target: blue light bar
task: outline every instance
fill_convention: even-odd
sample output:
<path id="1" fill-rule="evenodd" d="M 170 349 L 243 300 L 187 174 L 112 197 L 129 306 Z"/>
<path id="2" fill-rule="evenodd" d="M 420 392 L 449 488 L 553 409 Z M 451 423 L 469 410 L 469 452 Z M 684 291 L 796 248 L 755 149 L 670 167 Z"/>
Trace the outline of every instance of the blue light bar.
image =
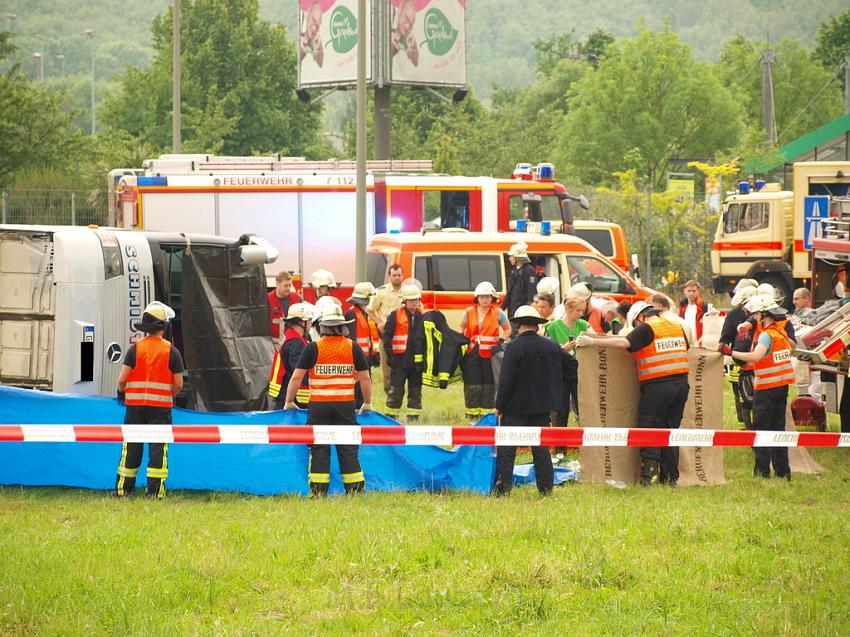
<path id="1" fill-rule="evenodd" d="M 147 177 L 141 176 L 137 178 L 137 186 L 167 186 L 167 177 L 161 176 L 155 176 Z"/>
<path id="2" fill-rule="evenodd" d="M 748 182 L 746 181 L 740 181 L 738 185 L 738 189 L 740 194 L 746 194 L 750 192 L 750 187 Z"/>
<path id="3" fill-rule="evenodd" d="M 755 182 L 755 190 L 758 191 L 762 189 L 765 186 L 766 182 L 764 179 L 757 179 Z"/>
<path id="4" fill-rule="evenodd" d="M 538 178 L 541 181 L 554 181 L 554 165 L 551 163 L 540 163 L 537 168 Z"/>

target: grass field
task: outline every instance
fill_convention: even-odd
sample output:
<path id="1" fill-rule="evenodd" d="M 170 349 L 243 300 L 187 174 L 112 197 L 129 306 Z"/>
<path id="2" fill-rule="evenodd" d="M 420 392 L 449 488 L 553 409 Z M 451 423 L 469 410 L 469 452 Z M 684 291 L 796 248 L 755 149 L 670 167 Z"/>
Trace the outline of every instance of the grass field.
<path id="1" fill-rule="evenodd" d="M 514 490 L 510 498 L 495 499 L 471 494 L 378 493 L 316 501 L 295 497 L 252 497 L 235 494 L 172 492 L 166 501 L 114 501 L 97 492 L 68 489 L 0 488 L 0 635 L 335 635 L 367 634 L 776 635 L 850 635 L 850 494 L 850 466 L 847 450 L 814 449 L 812 456 L 827 468 L 824 476 L 798 475 L 790 482 L 752 479 L 752 451 L 732 448 L 726 452 L 727 485 L 709 488 L 616 489 L 602 485 L 572 484 L 557 488 L 550 498 L 540 498 L 533 487 Z M 429 422 L 461 422 L 462 402 L 457 387 L 440 394 L 426 389 Z M 727 395 L 727 422 L 731 422 L 731 404 Z"/>

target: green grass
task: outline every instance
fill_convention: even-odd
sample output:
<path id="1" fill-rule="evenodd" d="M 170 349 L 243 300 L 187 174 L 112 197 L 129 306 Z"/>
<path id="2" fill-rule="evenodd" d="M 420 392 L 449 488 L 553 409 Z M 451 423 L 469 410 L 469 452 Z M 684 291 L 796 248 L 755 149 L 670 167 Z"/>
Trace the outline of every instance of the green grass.
<path id="1" fill-rule="evenodd" d="M 752 451 L 732 448 L 726 452 L 727 485 L 709 488 L 614 489 L 603 485 L 569 484 L 543 500 L 533 488 L 515 489 L 510 498 L 495 499 L 471 494 L 378 493 L 316 501 L 295 497 L 248 497 L 235 494 L 172 492 L 166 501 L 114 501 L 97 492 L 68 489 L 0 488 L 0 635 L 349 635 L 353 634 L 790 635 L 850 635 L 850 527 L 848 520 L 850 468 L 846 449 L 814 449 L 813 456 L 827 468 L 824 476 L 798 475 L 790 483 L 752 479 Z M 451 404 L 444 412 L 459 418 L 463 404 L 455 387 Z M 426 389 L 425 409 L 443 396 Z"/>

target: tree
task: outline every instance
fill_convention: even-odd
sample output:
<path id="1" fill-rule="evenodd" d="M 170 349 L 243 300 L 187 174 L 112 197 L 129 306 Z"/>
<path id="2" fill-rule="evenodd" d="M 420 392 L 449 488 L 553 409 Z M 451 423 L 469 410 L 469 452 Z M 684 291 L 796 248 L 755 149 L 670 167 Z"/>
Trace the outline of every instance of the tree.
<path id="1" fill-rule="evenodd" d="M 840 86 L 835 78 L 796 41 L 783 40 L 775 45 L 776 61 L 773 67 L 774 91 L 774 105 L 777 139 L 777 146 L 783 145 L 839 116 L 843 112 Z M 760 131 L 763 138 L 762 113 L 762 55 L 767 47 L 767 43 L 751 41 L 739 35 L 730 40 L 723 46 L 717 72 L 722 82 L 731 92 L 744 109 L 745 124 L 749 130 Z M 751 149 L 740 149 L 742 154 L 751 155 Z"/>
<path id="2" fill-rule="evenodd" d="M 87 140 L 78 133 L 71 132 L 69 128 L 73 116 L 63 109 L 62 96 L 48 91 L 39 86 L 31 84 L 26 78 L 18 74 L 16 64 L 9 72 L 0 75 L 0 186 L 8 186 L 13 180 L 15 175 L 27 170 L 68 166 L 81 155 L 88 144 Z M 15 48 L 11 43 L 11 34 L 3 31 L 0 35 L 0 61 L 14 52 Z"/>
<path id="3" fill-rule="evenodd" d="M 667 26 L 660 32 L 653 32 L 641 26 L 637 38 L 610 45 L 605 56 L 595 71 L 586 74 L 574 86 L 576 95 L 559 131 L 559 163 L 567 165 L 581 179 L 589 183 L 607 183 L 615 171 L 630 167 L 626 157 L 639 158 L 638 177 L 659 189 L 673 159 L 681 157 L 711 157 L 734 146 L 741 130 L 739 109 L 729 92 L 722 86 L 709 64 L 694 61 L 690 51 Z"/>
<path id="4" fill-rule="evenodd" d="M 827 69 L 835 71 L 842 84 L 844 80 L 843 65 L 845 61 L 845 56 L 850 55 L 850 8 L 836 17 L 831 17 L 829 23 L 821 23 L 816 39 L 816 47 L 813 53 L 814 58 L 820 61 Z"/>
<path id="5" fill-rule="evenodd" d="M 294 46 L 287 41 L 285 27 L 259 20 L 257 0 L 230 3 L 226 0 L 181 0 L 182 109 L 183 149 L 188 152 L 210 152 L 238 155 L 279 152 L 293 155 L 302 154 L 313 155 L 317 148 L 325 149 L 317 136 L 322 108 L 307 106 L 295 97 L 296 63 Z M 171 147 L 172 20 L 170 11 L 154 19 L 152 29 L 155 55 L 151 66 L 145 69 L 128 69 L 121 79 L 119 92 L 107 99 L 103 107 L 103 118 L 108 126 L 146 141 L 160 151 Z"/>

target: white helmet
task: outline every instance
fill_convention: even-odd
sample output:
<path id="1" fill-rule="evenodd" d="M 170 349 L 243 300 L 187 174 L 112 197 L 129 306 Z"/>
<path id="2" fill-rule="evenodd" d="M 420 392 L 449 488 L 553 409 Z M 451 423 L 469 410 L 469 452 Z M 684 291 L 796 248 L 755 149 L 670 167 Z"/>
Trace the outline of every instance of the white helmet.
<path id="1" fill-rule="evenodd" d="M 510 246 L 508 251 L 508 255 L 520 259 L 528 259 L 527 251 L 528 245 L 524 242 L 519 242 Z"/>
<path id="2" fill-rule="evenodd" d="M 748 287 L 758 287 L 759 284 L 757 280 L 748 278 L 742 278 L 736 285 L 733 291 L 733 293 L 737 292 L 741 289 Z"/>
<path id="3" fill-rule="evenodd" d="M 496 297 L 496 291 L 492 283 L 485 281 L 481 281 L 476 287 L 474 291 L 474 297 L 485 296 L 489 296 Z"/>
<path id="4" fill-rule="evenodd" d="M 372 283 L 367 281 L 368 282 L 360 282 L 355 284 L 351 297 L 347 300 L 358 299 L 365 300 L 376 294 L 375 286 Z"/>
<path id="5" fill-rule="evenodd" d="M 627 314 L 627 325 L 632 328 L 637 327 L 635 321 L 644 311 L 653 310 L 657 314 L 659 310 L 645 301 L 638 301 L 632 305 Z"/>
<path id="6" fill-rule="evenodd" d="M 523 324 L 543 324 L 548 322 L 548 320 L 540 316 L 539 312 L 532 306 L 523 305 L 516 310 L 511 320 Z"/>
<path id="7" fill-rule="evenodd" d="M 763 283 L 757 286 L 756 293 L 757 295 L 772 296 L 775 300 L 776 296 L 776 289 L 771 284 L 767 283 Z"/>
<path id="8" fill-rule="evenodd" d="M 419 287 L 413 284 L 402 285 L 400 292 L 403 300 L 411 300 L 420 299 L 422 295 L 421 291 Z"/>
<path id="9" fill-rule="evenodd" d="M 328 326 L 337 326 L 352 323 L 354 319 L 345 321 L 345 317 L 340 306 L 336 304 L 329 304 L 322 309 L 320 318 L 319 320 L 321 325 Z"/>
<path id="10" fill-rule="evenodd" d="M 539 295 L 548 294 L 555 296 L 557 296 L 559 288 L 559 280 L 555 277 L 543 277 L 537 284 L 536 288 Z"/>
<path id="11" fill-rule="evenodd" d="M 735 289 L 731 302 L 733 307 L 739 307 L 757 294 L 757 289 L 754 285 L 742 286 L 739 284 Z"/>
<path id="12" fill-rule="evenodd" d="M 142 321 L 134 323 L 133 329 L 146 332 L 157 331 L 165 328 L 168 322 L 175 317 L 175 311 L 167 305 L 159 301 L 153 301 L 146 306 L 143 312 Z"/>
<path id="13" fill-rule="evenodd" d="M 290 306 L 285 320 L 308 320 L 312 319 L 315 311 L 315 309 L 311 304 L 300 302 L 299 303 L 295 303 Z"/>
<path id="14" fill-rule="evenodd" d="M 567 290 L 567 298 L 573 298 L 585 301 L 589 300 L 592 296 L 592 292 L 589 286 L 586 282 L 578 282 Z"/>
<path id="15" fill-rule="evenodd" d="M 311 286 L 315 288 L 325 286 L 333 288 L 337 286 L 333 273 L 324 269 L 320 269 L 313 273 L 311 277 Z"/>
<path id="16" fill-rule="evenodd" d="M 747 303 L 745 307 L 747 311 L 752 313 L 759 312 L 764 312 L 777 315 L 784 315 L 786 312 L 785 308 L 780 307 L 772 295 L 764 294 L 759 294 L 752 297 Z"/>

